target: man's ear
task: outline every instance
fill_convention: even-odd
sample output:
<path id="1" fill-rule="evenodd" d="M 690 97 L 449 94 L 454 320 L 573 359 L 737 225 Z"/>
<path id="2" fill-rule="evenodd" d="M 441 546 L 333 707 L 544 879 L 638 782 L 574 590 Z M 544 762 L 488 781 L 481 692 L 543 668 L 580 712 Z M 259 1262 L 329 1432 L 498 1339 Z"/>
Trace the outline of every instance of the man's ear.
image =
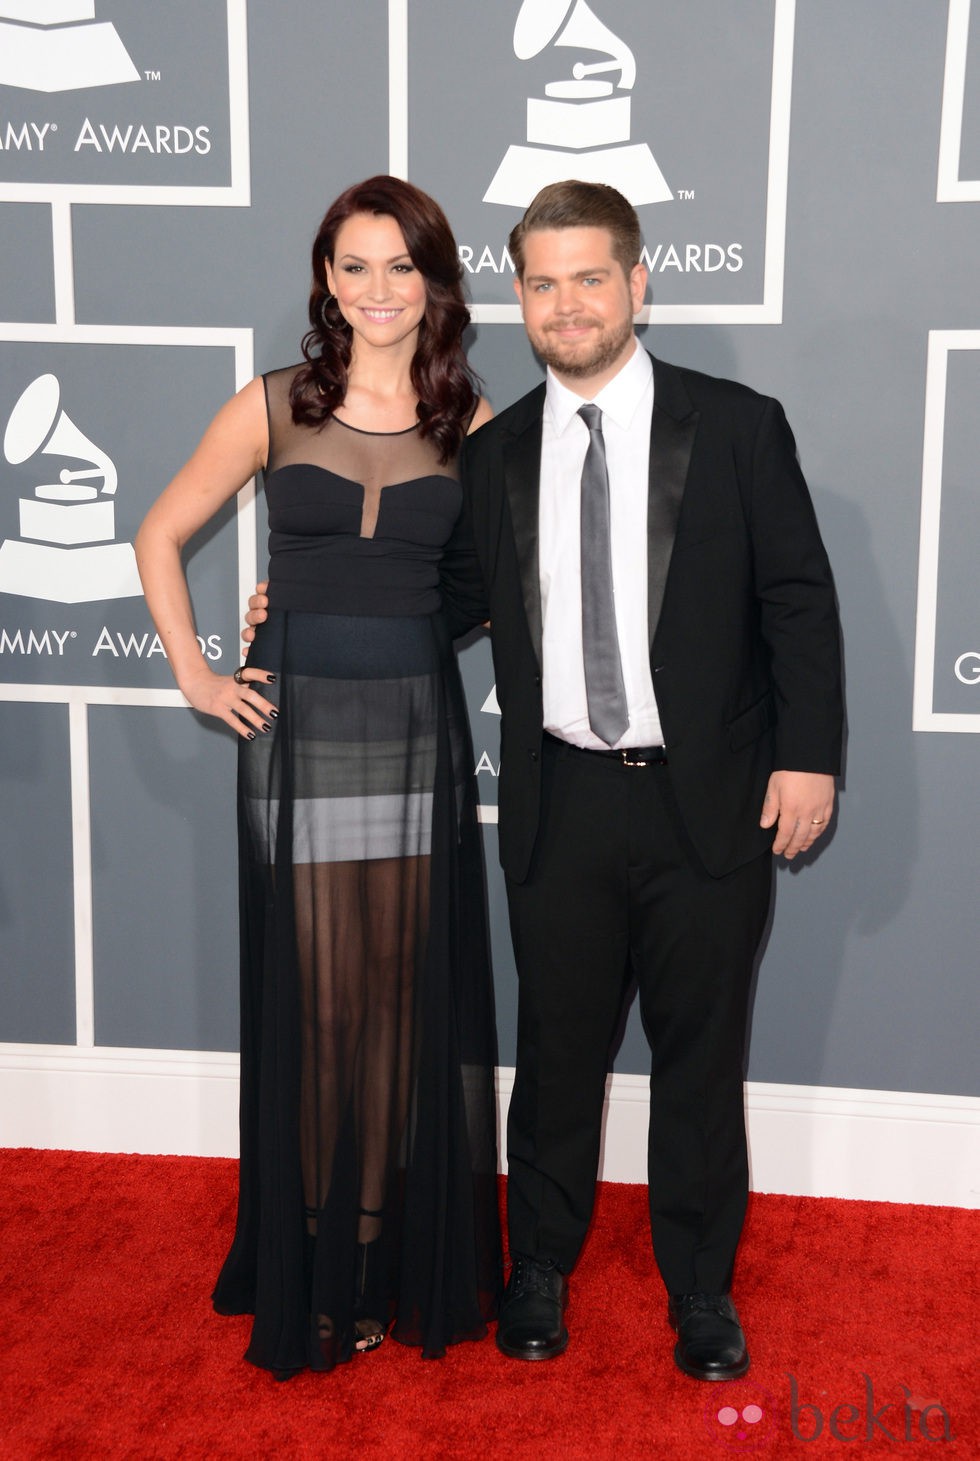
<path id="1" fill-rule="evenodd" d="M 513 282 L 513 286 L 523 315 L 523 283 L 520 277 L 515 275 Z"/>
<path id="2" fill-rule="evenodd" d="M 648 270 L 643 263 L 637 263 L 630 272 L 629 283 L 634 315 L 643 307 L 649 276 Z"/>

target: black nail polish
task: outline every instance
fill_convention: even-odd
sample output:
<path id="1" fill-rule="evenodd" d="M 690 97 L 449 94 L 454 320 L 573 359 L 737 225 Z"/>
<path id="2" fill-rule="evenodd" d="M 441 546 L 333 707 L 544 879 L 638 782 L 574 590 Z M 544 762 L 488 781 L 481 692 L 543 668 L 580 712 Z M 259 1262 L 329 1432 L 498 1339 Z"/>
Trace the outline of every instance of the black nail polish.
<path id="1" fill-rule="evenodd" d="M 246 738 L 249 741 L 254 741 L 255 737 L 255 732 L 249 732 Z"/>
<path id="2" fill-rule="evenodd" d="M 272 708 L 269 712 L 270 719 L 277 719 L 279 714 L 278 710 Z"/>
<path id="3" fill-rule="evenodd" d="M 274 674 L 270 674 L 268 678 L 267 683 L 273 684 L 277 682 L 277 678 Z"/>
<path id="4" fill-rule="evenodd" d="M 263 722 L 261 726 L 261 730 L 266 733 L 271 730 L 271 726 L 268 722 Z"/>

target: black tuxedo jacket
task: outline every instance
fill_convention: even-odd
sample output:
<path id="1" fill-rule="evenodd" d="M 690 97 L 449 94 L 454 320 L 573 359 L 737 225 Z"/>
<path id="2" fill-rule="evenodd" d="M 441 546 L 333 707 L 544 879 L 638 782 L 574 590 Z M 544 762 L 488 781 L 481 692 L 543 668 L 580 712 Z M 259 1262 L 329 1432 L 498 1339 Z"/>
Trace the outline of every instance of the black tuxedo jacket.
<path id="1" fill-rule="evenodd" d="M 788 423 L 779 404 L 740 385 L 655 360 L 648 509 L 648 613 L 651 669 L 669 758 L 669 774 L 687 834 L 709 874 L 720 877 L 770 848 L 774 833 L 758 827 L 767 781 L 773 769 L 839 773 L 843 717 L 838 619 L 832 577 Z M 542 621 L 538 565 L 538 493 L 545 388 L 543 384 L 468 438 L 463 451 L 464 510 L 444 560 L 444 598 L 456 628 L 489 618 L 501 721 L 499 836 L 501 862 L 508 876 L 520 883 L 528 873 L 539 821 L 542 734 Z"/>

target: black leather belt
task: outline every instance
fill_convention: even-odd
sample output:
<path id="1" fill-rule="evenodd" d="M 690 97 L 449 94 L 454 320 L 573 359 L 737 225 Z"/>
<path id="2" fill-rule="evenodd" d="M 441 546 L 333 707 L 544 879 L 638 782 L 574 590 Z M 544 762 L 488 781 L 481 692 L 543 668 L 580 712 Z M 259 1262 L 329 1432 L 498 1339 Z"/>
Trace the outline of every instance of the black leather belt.
<path id="1" fill-rule="evenodd" d="M 611 759 L 626 767 L 640 768 L 652 765 L 662 765 L 668 762 L 667 750 L 664 745 L 641 747 L 629 747 L 617 749 L 577 747 L 548 732 L 544 732 L 545 740 L 564 750 L 587 756 Z"/>

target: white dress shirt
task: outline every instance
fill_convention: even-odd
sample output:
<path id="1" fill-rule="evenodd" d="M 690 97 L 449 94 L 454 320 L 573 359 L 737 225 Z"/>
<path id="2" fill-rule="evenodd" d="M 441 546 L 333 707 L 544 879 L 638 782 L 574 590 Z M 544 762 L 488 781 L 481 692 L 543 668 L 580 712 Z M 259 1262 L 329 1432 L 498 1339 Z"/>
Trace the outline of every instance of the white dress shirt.
<path id="1" fill-rule="evenodd" d="M 600 750 L 606 745 L 589 726 L 582 643 L 580 486 L 590 432 L 577 412 L 586 401 L 562 385 L 548 368 L 543 425 L 539 511 L 539 567 L 543 625 L 543 676 L 544 730 L 576 746 Z M 650 435 L 654 388 L 651 360 L 637 345 L 627 362 L 593 399 L 600 410 L 610 488 L 610 526 L 615 614 L 630 724 L 616 747 L 660 745 L 664 740 L 652 683 L 647 614 L 647 531 Z"/>

